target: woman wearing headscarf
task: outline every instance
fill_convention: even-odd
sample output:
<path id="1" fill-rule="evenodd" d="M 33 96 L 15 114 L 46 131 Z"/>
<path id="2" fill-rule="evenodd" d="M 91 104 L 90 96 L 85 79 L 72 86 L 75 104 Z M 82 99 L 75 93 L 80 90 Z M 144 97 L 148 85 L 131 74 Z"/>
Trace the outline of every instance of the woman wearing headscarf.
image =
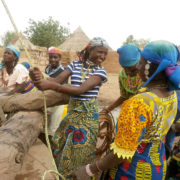
<path id="1" fill-rule="evenodd" d="M 3 88 L 8 88 L 8 89 L 10 92 L 10 94 L 17 93 L 15 92 L 20 93 L 24 92 L 25 87 L 27 82 L 29 78 L 29 73 L 27 69 L 21 64 L 17 64 L 19 60 L 20 55 L 20 51 L 17 47 L 10 45 L 6 47 L 4 52 L 3 59 L 1 66 L 0 73 L 0 87 Z"/>
<path id="2" fill-rule="evenodd" d="M 57 48 L 54 47 L 50 47 L 48 50 L 49 61 L 49 65 L 46 67 L 45 72 L 45 73 L 51 77 L 56 77 L 61 73 L 62 73 L 64 69 L 60 62 L 62 54 L 61 50 Z"/>
<path id="3" fill-rule="evenodd" d="M 60 49 L 53 47 L 51 47 L 48 49 L 49 65 L 46 67 L 45 72 L 49 77 L 55 78 L 63 72 L 64 70 L 63 66 L 61 64 L 62 51 Z M 58 106 L 50 107 L 48 109 L 49 114 L 50 112 L 50 116 L 49 118 L 50 122 L 48 124 L 48 132 L 50 136 L 50 140 L 51 139 L 55 132 L 61 121 L 65 116 L 67 113 L 67 105 L 62 105 Z M 45 136 L 41 134 L 41 140 L 43 140 L 43 142 L 47 142 L 45 140 Z M 67 83 L 67 80 L 64 82 Z"/>
<path id="4" fill-rule="evenodd" d="M 139 60 L 140 60 L 141 53 L 139 49 L 136 45 L 132 44 L 126 44 L 117 50 L 117 51 L 119 55 L 119 63 L 122 67 L 123 68 L 120 72 L 119 77 L 120 97 L 112 104 L 104 109 L 102 110 L 108 113 L 108 112 L 112 111 L 115 108 L 119 106 L 127 99 L 131 97 L 137 93 L 142 84 L 142 82 L 138 73 L 138 68 L 137 68 Z"/>
<path id="5" fill-rule="evenodd" d="M 80 179 L 84 180 L 88 179 L 98 172 L 103 171 L 101 178 L 101 180 L 113 180 L 126 179 L 130 180 L 139 179 L 153 180 L 158 179 L 158 180 L 165 179 L 166 171 L 165 138 L 168 131 L 175 119 L 177 112 L 177 96 L 175 91 L 170 91 L 168 85 L 168 81 L 174 86 L 179 86 L 178 80 L 173 78 L 174 74 L 179 74 L 180 67 L 176 63 L 179 57 L 179 51 L 175 45 L 167 41 L 155 41 L 146 45 L 141 54 L 141 58 L 139 64 L 139 72 L 141 79 L 145 82 L 144 85 L 145 88 L 141 89 L 141 93 L 136 95 L 125 101 L 124 100 L 119 118 L 117 132 L 114 141 L 111 145 L 111 152 L 102 159 L 82 167 L 75 171 L 74 175 L 78 180 Z"/>
<path id="6" fill-rule="evenodd" d="M 58 167 L 59 172 L 64 175 L 66 179 L 72 179 L 72 171 L 79 166 L 84 165 L 87 163 L 90 163 L 94 161 L 96 153 L 96 143 L 98 131 L 99 119 L 97 99 L 98 93 L 100 88 L 103 83 L 107 81 L 107 77 L 105 69 L 101 65 L 102 62 L 105 61 L 108 51 L 108 44 L 104 39 L 97 37 L 98 38 L 93 38 L 85 49 L 80 52 L 81 60 L 76 60 L 69 64 L 61 74 L 53 80 L 52 77 L 50 81 L 42 79 L 42 75 L 36 67 L 31 73 L 31 76 L 34 81 L 36 86 L 41 90 L 52 89 L 56 91 L 66 93 L 70 95 L 70 99 L 68 107 L 68 112 L 66 117 L 62 121 L 53 138 L 54 146 L 54 154 Z M 71 85 L 59 85 L 70 76 L 71 76 Z"/>

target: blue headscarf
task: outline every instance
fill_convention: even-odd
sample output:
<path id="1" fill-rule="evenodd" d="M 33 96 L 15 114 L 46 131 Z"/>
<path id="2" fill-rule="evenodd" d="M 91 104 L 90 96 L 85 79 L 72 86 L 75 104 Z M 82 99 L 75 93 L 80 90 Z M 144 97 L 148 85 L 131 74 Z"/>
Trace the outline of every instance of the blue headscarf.
<path id="1" fill-rule="evenodd" d="M 20 56 L 20 52 L 19 48 L 12 45 L 8 45 L 5 49 L 9 49 L 13 51 L 16 55 L 18 57 L 18 61 Z"/>
<path id="2" fill-rule="evenodd" d="M 21 64 L 27 68 L 29 71 L 30 67 L 30 64 L 27 62 L 22 62 Z"/>
<path id="3" fill-rule="evenodd" d="M 9 49 L 15 53 L 15 54 L 18 58 L 19 61 L 20 53 L 20 52 L 19 48 L 12 45 L 8 45 L 5 49 Z M 4 66 L 4 62 L 3 59 L 0 65 L 0 68 L 1 70 Z"/>
<path id="4" fill-rule="evenodd" d="M 172 83 L 178 88 L 180 88 L 180 66 L 176 64 L 180 56 L 178 48 L 172 43 L 162 40 L 157 40 L 159 41 L 154 41 L 147 44 L 141 53 L 142 57 L 151 62 L 154 64 L 159 64 L 158 68 L 157 69 L 151 77 L 145 82 L 144 86 L 145 86 L 159 73 L 163 71 L 165 71 L 167 76 L 171 83 Z"/>
<path id="5" fill-rule="evenodd" d="M 119 62 L 121 66 L 126 67 L 130 67 L 136 64 L 139 60 L 141 55 L 141 51 L 140 50 L 136 45 L 132 44 L 127 44 L 123 46 L 117 50 L 117 51 L 119 55 Z"/>

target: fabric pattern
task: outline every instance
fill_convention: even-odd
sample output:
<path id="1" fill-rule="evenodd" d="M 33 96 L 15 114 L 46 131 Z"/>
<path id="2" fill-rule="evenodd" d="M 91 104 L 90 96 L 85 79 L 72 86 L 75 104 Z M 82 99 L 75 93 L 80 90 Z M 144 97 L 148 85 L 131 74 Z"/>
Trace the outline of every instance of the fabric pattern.
<path id="1" fill-rule="evenodd" d="M 48 50 L 48 54 L 57 54 L 62 55 L 62 51 L 59 49 L 54 47 L 50 47 Z"/>
<path id="2" fill-rule="evenodd" d="M 26 84 L 24 91 L 21 93 L 24 94 L 30 92 L 30 91 L 33 92 L 37 90 L 33 83 L 32 83 L 30 79 Z"/>
<path id="3" fill-rule="evenodd" d="M 71 63 L 71 64 L 64 68 L 67 70 L 71 72 L 71 85 L 76 86 L 80 86 L 84 81 L 88 79 L 92 76 L 98 76 L 102 77 L 103 81 L 103 83 L 107 81 L 107 77 L 106 72 L 104 68 L 99 66 L 95 67 L 89 69 L 89 68 L 83 66 L 83 62 L 81 62 L 77 60 L 76 60 Z M 100 88 L 102 84 L 101 82 L 100 84 L 96 86 L 92 89 L 78 96 L 72 96 L 72 98 L 82 100 L 86 100 L 94 98 L 96 98 L 98 94 Z"/>
<path id="4" fill-rule="evenodd" d="M 106 40 L 100 37 L 94 37 L 88 44 L 84 49 L 86 49 L 90 47 L 100 47 L 98 46 L 103 47 L 104 47 L 108 49 L 109 47 L 109 46 Z"/>
<path id="5" fill-rule="evenodd" d="M 62 65 L 60 64 L 57 68 L 52 71 L 51 69 L 52 69 L 51 65 L 48 65 L 45 70 L 46 75 L 47 74 L 51 77 L 57 77 L 60 73 L 64 71 L 64 69 Z"/>
<path id="6" fill-rule="evenodd" d="M 145 86 L 160 72 L 165 71 L 166 73 L 166 75 L 170 81 L 175 87 L 180 88 L 180 67 L 177 63 L 180 57 L 180 54 L 178 48 L 174 44 L 167 41 L 160 40 L 158 41 L 153 41 L 147 44 L 141 53 L 142 56 L 147 60 L 153 63 L 154 64 L 158 64 L 158 68 L 157 69 L 151 77 L 145 82 L 144 86 Z"/>
<path id="7" fill-rule="evenodd" d="M 58 106 L 48 107 L 48 112 L 50 112 L 50 114 L 51 114 L 49 118 L 48 129 L 48 134 L 52 136 L 53 136 L 55 132 L 61 121 L 67 113 L 67 105 L 62 105 Z M 60 63 L 59 66 L 55 69 L 52 71 L 52 69 L 51 65 L 48 65 L 45 70 L 45 73 L 49 76 L 53 78 L 55 78 L 63 72 L 64 70 L 63 66 Z M 53 47 L 51 50 L 50 48 L 50 53 L 57 53 L 55 48 L 54 50 Z M 68 81 L 67 79 L 64 83 L 66 84 Z"/>
<path id="8" fill-rule="evenodd" d="M 101 180 L 131 180 L 138 179 L 136 180 L 144 179 L 148 180 L 161 179 L 165 179 L 166 169 L 166 159 L 164 141 L 167 133 L 176 116 L 177 108 L 177 98 L 175 90 L 171 96 L 164 98 L 158 98 L 155 94 L 148 92 L 139 94 L 134 96 L 128 100 L 123 103 L 121 113 L 118 120 L 118 130 L 114 141 L 111 146 L 111 148 L 117 155 L 125 160 L 129 158 L 130 162 L 124 162 L 119 164 L 118 167 L 104 171 L 101 177 Z"/>
<path id="9" fill-rule="evenodd" d="M 71 98 L 69 104 L 68 108 L 68 112 L 64 119 L 61 121 L 60 125 L 55 134 L 53 138 L 54 146 L 54 157 L 55 157 L 59 172 L 63 174 L 67 179 L 71 179 L 71 174 L 73 170 L 82 165 L 87 165 L 85 164 L 90 163 L 95 159 L 96 142 L 98 130 L 98 121 L 99 117 L 97 105 L 97 99 L 92 99 L 88 101 L 82 101 Z"/>
<path id="10" fill-rule="evenodd" d="M 140 77 L 139 78 L 139 74 L 137 74 L 137 76 L 132 77 L 128 77 L 126 74 L 124 69 L 123 68 L 120 72 L 119 78 L 120 94 L 122 97 L 127 99 L 134 95 L 138 92 L 138 90 L 141 86 L 142 85 L 142 81 Z"/>

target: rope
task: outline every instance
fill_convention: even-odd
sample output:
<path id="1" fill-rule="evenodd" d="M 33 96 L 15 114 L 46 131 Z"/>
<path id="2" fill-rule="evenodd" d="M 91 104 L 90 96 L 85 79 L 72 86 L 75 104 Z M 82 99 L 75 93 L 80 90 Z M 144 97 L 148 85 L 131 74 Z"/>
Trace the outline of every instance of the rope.
<path id="1" fill-rule="evenodd" d="M 64 180 L 66 179 L 58 172 L 55 161 L 53 157 L 53 156 L 50 143 L 49 141 L 48 132 L 48 124 L 47 111 L 46 98 L 44 92 L 43 92 L 44 108 L 45 124 L 45 135 L 48 147 L 48 151 L 49 150 L 52 161 L 52 163 L 54 167 L 55 170 L 49 170 L 45 171 L 44 175 L 42 176 L 42 180 L 45 180 L 45 177 L 47 173 L 52 173 L 56 174 L 56 180 L 60 180 L 59 179 L 58 175 L 59 176 Z M 24 48 L 25 52 L 26 55 L 31 66 L 32 67 L 34 67 L 33 64 L 32 60 L 22 40 L 21 35 L 18 30 L 16 25 L 14 21 L 6 4 L 4 0 L 1 0 L 4 7 L 7 13 L 14 28 L 17 34 L 23 48 Z"/>
<path id="2" fill-rule="evenodd" d="M 99 129 L 98 136 L 102 141 L 103 139 L 103 143 L 100 145 L 102 146 L 96 147 L 96 155 L 100 156 L 100 157 L 108 152 L 108 151 L 110 147 L 111 142 L 112 144 L 112 139 L 114 138 L 115 132 L 115 122 L 111 112 L 109 113 L 104 112 L 100 112 L 99 115 Z"/>
<path id="3" fill-rule="evenodd" d="M 44 175 L 42 176 L 42 180 L 45 180 L 45 177 L 47 173 L 52 173 L 56 174 L 56 180 L 60 180 L 59 179 L 58 175 L 59 176 L 64 180 L 66 179 L 58 172 L 57 167 L 55 161 L 53 157 L 53 155 L 49 139 L 48 134 L 48 122 L 47 111 L 47 107 L 46 103 L 45 94 L 43 99 L 44 101 L 44 107 L 45 123 L 45 134 L 46 140 L 50 154 L 51 155 L 52 163 L 55 169 L 55 171 L 53 170 L 49 170 L 45 171 Z"/>
<path id="4" fill-rule="evenodd" d="M 16 34 L 17 34 L 21 44 L 25 51 L 25 53 L 31 66 L 34 67 L 33 64 L 32 60 L 28 52 L 26 47 L 25 46 L 23 40 L 22 42 L 21 34 L 20 34 L 14 21 L 6 4 L 4 0 L 1 0 L 4 7 L 7 13 L 14 28 L 16 32 Z"/>

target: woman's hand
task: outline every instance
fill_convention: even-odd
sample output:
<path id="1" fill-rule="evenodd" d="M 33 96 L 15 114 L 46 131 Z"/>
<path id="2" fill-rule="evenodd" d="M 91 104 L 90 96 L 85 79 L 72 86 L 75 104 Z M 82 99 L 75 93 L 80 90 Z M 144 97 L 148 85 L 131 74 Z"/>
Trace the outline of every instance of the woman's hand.
<path id="1" fill-rule="evenodd" d="M 58 85 L 57 83 L 47 80 L 42 79 L 38 81 L 34 81 L 34 85 L 40 90 L 44 91 L 45 90 L 52 89 L 50 90 L 55 90 Z"/>
<path id="2" fill-rule="evenodd" d="M 86 172 L 86 166 L 83 166 L 77 169 L 72 173 L 73 176 L 73 180 L 89 180 L 90 179 L 90 175 L 89 177 L 88 174 Z"/>
<path id="3" fill-rule="evenodd" d="M 38 69 L 40 68 L 35 67 L 32 69 L 30 69 L 29 74 L 33 82 L 34 80 L 36 82 L 37 81 L 41 81 L 39 80 L 44 79 L 43 76 L 42 72 Z"/>
<path id="4" fill-rule="evenodd" d="M 111 111 L 107 108 L 105 108 L 101 110 L 100 113 L 105 113 L 106 114 L 110 112 Z"/>

